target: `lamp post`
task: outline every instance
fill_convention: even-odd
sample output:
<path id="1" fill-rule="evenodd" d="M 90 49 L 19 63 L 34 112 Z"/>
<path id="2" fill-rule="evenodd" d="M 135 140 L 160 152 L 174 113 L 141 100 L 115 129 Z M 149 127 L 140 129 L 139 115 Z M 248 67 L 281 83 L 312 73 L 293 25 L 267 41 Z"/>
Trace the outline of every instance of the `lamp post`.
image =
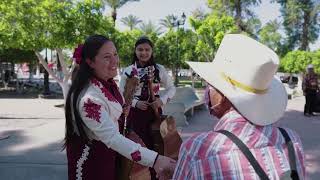
<path id="1" fill-rule="evenodd" d="M 172 22 L 171 23 L 173 27 L 177 27 L 176 41 L 177 45 L 177 60 L 175 64 L 175 79 L 174 83 L 177 87 L 178 81 L 178 69 L 177 65 L 179 62 L 180 57 L 179 44 L 178 38 L 179 28 L 181 26 L 183 27 L 185 23 L 186 19 L 186 14 L 185 16 L 184 11 L 181 16 L 181 17 L 176 18 L 172 18 Z"/>

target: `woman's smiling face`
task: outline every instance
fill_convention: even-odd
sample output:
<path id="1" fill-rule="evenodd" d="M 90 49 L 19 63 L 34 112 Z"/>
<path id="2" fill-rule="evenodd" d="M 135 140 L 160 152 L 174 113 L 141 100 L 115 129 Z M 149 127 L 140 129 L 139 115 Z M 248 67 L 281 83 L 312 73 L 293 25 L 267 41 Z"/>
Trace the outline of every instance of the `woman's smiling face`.
<path id="1" fill-rule="evenodd" d="M 116 76 L 118 72 L 117 69 L 119 62 L 119 58 L 117 53 L 117 49 L 112 41 L 108 41 L 99 49 L 98 53 L 95 58 L 94 61 L 90 61 L 88 62 L 90 67 L 94 69 L 94 74 L 99 78 L 105 80 L 107 80 Z"/>

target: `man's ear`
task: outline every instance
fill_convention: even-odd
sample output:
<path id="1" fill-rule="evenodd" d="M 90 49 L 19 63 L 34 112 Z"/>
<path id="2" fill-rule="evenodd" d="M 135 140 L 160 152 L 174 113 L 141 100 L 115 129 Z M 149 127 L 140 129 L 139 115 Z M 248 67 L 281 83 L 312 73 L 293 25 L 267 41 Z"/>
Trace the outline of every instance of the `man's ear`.
<path id="1" fill-rule="evenodd" d="M 87 60 L 85 60 L 88 65 L 92 68 L 94 69 L 95 63 L 93 61 L 88 58 L 85 59 Z"/>

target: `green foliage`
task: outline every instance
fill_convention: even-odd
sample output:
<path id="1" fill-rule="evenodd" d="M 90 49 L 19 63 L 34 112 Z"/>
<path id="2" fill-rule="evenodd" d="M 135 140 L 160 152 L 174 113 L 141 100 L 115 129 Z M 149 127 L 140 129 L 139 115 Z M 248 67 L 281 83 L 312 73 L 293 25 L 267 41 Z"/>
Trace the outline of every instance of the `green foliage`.
<path id="1" fill-rule="evenodd" d="M 319 20 L 320 6 L 320 2 L 317 0 L 306 0 L 302 1 L 296 0 L 274 0 L 282 6 L 280 10 L 284 20 L 283 23 L 286 34 L 288 38 L 285 49 L 289 51 L 294 49 L 298 47 L 299 49 L 304 50 L 308 50 L 309 44 L 315 42 L 319 36 L 320 24 Z"/>
<path id="2" fill-rule="evenodd" d="M 111 37 L 117 48 L 120 59 L 120 65 L 123 67 L 127 66 L 132 63 L 131 62 L 133 57 L 134 50 L 134 46 L 136 41 L 142 34 L 142 32 L 138 30 L 132 30 L 134 31 L 117 32 L 113 34 L 113 37 Z"/>
<path id="3" fill-rule="evenodd" d="M 165 35 L 159 38 L 155 44 L 155 54 L 156 62 L 164 65 L 173 69 L 178 69 L 182 67 L 187 67 L 187 66 L 184 61 L 191 61 L 189 60 L 197 61 L 197 57 L 195 51 L 195 46 L 197 39 L 196 34 L 190 30 L 185 31 L 181 29 L 177 31 L 169 30 Z"/>
<path id="4" fill-rule="evenodd" d="M 34 52 L 29 50 L 11 49 L 0 49 L 0 58 L 1 62 L 5 62 L 20 63 L 28 63 L 35 64 L 37 59 L 37 58 Z"/>
<path id="5" fill-rule="evenodd" d="M 197 53 L 198 59 L 200 61 L 212 61 L 213 58 L 215 53 L 219 46 L 225 34 L 230 33 L 236 32 L 237 28 L 234 21 L 232 17 L 224 15 L 220 17 L 216 15 L 212 14 L 212 15 L 207 16 L 203 21 L 191 18 L 190 19 L 191 24 L 195 30 L 198 37 L 198 42 L 197 40 L 195 52 Z"/>
<path id="6" fill-rule="evenodd" d="M 105 34 L 111 29 L 112 32 L 112 23 L 110 22 L 102 15 L 103 11 L 103 4 L 99 1 L 94 1 L 86 0 L 77 2 L 73 1 L 43 0 L 6 0 L 0 2 L 1 17 L 0 22 L 0 29 L 6 29 L 1 33 L 0 40 L 0 48 L 14 48 L 38 51 L 47 48 L 53 49 L 58 48 L 67 48 L 74 47 L 77 43 L 82 42 L 89 35 L 96 33 Z"/>
<path id="7" fill-rule="evenodd" d="M 176 21 L 176 20 L 178 17 L 172 14 L 168 15 L 163 19 L 160 19 L 160 25 L 165 28 L 168 29 L 172 29 L 174 26 L 172 22 Z"/>
<path id="8" fill-rule="evenodd" d="M 128 16 L 121 19 L 121 22 L 127 26 L 128 26 L 130 30 L 133 30 L 137 25 L 138 24 L 142 22 L 138 17 L 130 14 L 129 16 L 128 14 Z"/>
<path id="9" fill-rule="evenodd" d="M 238 28 L 237 30 L 241 32 L 243 31 L 247 33 L 251 36 L 255 38 L 255 32 L 257 32 L 257 27 L 255 26 L 260 24 L 260 20 L 257 19 L 255 14 L 252 10 L 251 7 L 258 6 L 261 2 L 261 0 L 240 0 L 236 1 L 232 0 L 208 0 L 208 7 L 212 9 L 212 13 L 219 17 L 227 15 L 233 17 Z"/>
<path id="10" fill-rule="evenodd" d="M 156 35 L 160 35 L 161 33 L 161 28 L 154 24 L 150 21 L 148 21 L 148 23 L 143 22 L 140 26 L 139 30 L 140 29 L 144 34 L 144 35 L 151 36 L 154 34 Z"/>
<path id="11" fill-rule="evenodd" d="M 280 27 L 280 23 L 275 20 L 274 21 L 268 22 L 264 27 L 263 26 L 259 32 L 259 36 L 260 42 L 272 49 L 281 57 L 283 56 L 282 49 L 281 50 L 282 43 L 281 43 L 283 40 L 280 33 L 279 32 Z"/>
<path id="12" fill-rule="evenodd" d="M 313 52 L 303 51 L 297 50 L 299 51 L 293 51 L 288 53 L 285 57 L 281 59 L 281 64 L 280 62 L 281 67 L 285 72 L 294 73 L 305 72 L 305 70 L 308 64 L 313 64 L 316 72 L 319 73 L 320 73 L 320 51 Z"/>

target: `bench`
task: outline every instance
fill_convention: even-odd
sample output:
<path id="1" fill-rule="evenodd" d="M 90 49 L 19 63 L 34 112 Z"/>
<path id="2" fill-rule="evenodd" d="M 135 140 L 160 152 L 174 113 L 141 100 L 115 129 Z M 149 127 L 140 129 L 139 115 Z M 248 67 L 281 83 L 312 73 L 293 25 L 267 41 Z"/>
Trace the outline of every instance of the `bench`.
<path id="1" fill-rule="evenodd" d="M 200 106 L 204 104 L 204 97 L 198 91 L 198 93 L 191 87 L 180 87 L 176 88 L 176 93 L 174 97 L 163 107 L 163 114 L 170 115 L 172 115 L 176 120 L 177 127 L 178 126 L 188 125 L 187 118 L 186 116 L 190 114 L 192 117 L 194 113 L 194 108 Z"/>

